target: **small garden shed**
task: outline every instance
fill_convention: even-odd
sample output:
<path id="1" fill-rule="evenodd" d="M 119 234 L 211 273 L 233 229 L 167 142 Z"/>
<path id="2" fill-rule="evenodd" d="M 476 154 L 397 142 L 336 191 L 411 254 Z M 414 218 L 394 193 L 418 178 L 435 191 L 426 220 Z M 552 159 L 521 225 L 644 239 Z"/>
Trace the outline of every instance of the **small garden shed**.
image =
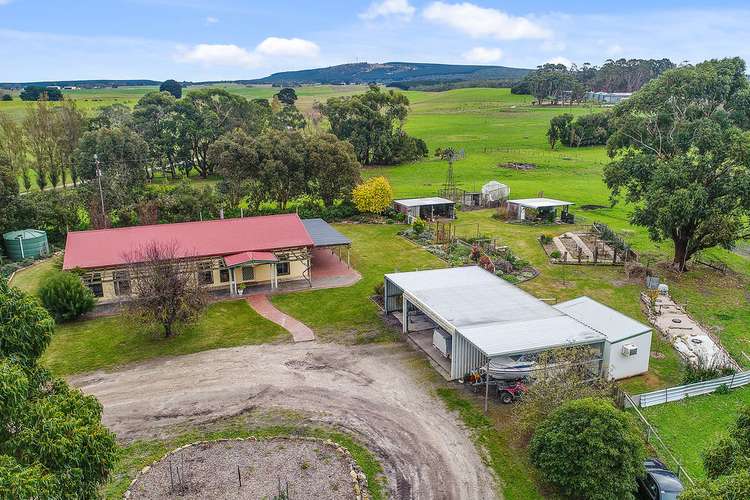
<path id="1" fill-rule="evenodd" d="M 425 220 L 433 220 L 437 218 L 444 218 L 451 219 L 455 218 L 455 202 L 445 198 L 437 197 L 421 198 L 394 200 L 394 208 L 405 215 L 409 223 L 418 218 Z"/>
<path id="2" fill-rule="evenodd" d="M 559 211 L 559 219 L 563 222 L 573 223 L 573 218 L 569 211 L 569 207 L 575 203 L 560 200 L 545 198 L 530 198 L 526 199 L 507 200 L 506 204 L 509 216 L 520 221 L 531 220 L 539 220 L 552 222 L 558 219 L 558 209 Z"/>

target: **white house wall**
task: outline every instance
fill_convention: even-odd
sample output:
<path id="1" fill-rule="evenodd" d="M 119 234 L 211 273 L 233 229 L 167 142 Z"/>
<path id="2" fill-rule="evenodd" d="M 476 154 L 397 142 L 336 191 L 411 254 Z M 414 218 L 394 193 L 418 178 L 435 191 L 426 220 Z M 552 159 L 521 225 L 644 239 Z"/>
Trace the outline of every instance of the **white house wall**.
<path id="1" fill-rule="evenodd" d="M 610 377 L 616 380 L 630 377 L 644 373 L 648 371 L 652 333 L 653 332 L 649 331 L 638 336 L 627 339 L 614 343 L 606 342 L 604 353 L 604 373 L 609 373 Z M 623 345 L 632 344 L 636 346 L 638 350 L 637 354 L 633 356 L 624 356 L 622 352 Z"/>

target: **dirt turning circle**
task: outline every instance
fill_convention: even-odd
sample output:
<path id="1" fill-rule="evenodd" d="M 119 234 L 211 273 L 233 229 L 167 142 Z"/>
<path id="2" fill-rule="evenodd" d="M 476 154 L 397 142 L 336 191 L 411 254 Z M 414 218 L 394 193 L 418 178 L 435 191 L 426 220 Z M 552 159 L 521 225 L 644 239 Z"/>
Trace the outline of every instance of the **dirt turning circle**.
<path id="1" fill-rule="evenodd" d="M 115 372 L 95 372 L 71 378 L 70 382 L 98 398 L 104 407 L 103 422 L 122 439 L 159 438 L 169 434 L 174 426 L 201 424 L 259 409 L 279 409 L 303 412 L 309 421 L 335 426 L 357 437 L 378 456 L 385 470 L 390 497 L 397 498 L 441 499 L 473 498 L 490 499 L 497 496 L 494 477 L 484 464 L 466 430 L 435 396 L 433 383 L 424 381 L 415 365 L 424 366 L 422 358 L 404 345 L 347 346 L 335 344 L 306 343 L 293 345 L 265 345 L 213 350 L 195 354 L 146 362 Z"/>

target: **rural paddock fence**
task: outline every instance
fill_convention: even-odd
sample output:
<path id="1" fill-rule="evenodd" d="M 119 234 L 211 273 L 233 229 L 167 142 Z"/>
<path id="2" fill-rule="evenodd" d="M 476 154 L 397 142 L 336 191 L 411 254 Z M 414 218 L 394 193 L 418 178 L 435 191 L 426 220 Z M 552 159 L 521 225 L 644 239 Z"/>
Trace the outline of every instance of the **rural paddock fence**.
<path id="1" fill-rule="evenodd" d="M 750 370 L 706 381 L 664 389 L 638 395 L 631 396 L 634 405 L 643 408 L 671 402 L 683 400 L 689 397 L 708 394 L 712 393 L 721 386 L 725 386 L 729 389 L 740 387 L 750 384 Z"/>
<path id="2" fill-rule="evenodd" d="M 691 485 L 695 484 L 693 479 L 688 473 L 681 462 L 672 452 L 652 425 L 639 410 L 636 403 L 627 393 L 622 392 L 617 395 L 623 398 L 624 406 L 630 408 L 634 411 L 643 430 L 645 439 L 657 452 L 657 453 L 677 475 L 682 481 L 687 480 Z"/>

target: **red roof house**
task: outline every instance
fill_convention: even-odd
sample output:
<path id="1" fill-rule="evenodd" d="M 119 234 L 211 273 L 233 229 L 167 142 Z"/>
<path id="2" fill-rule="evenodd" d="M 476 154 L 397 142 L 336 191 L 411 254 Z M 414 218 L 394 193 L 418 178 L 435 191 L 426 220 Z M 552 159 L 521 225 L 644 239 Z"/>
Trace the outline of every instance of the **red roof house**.
<path id="1" fill-rule="evenodd" d="M 67 237 L 63 269 L 68 270 L 76 268 L 92 269 L 121 266 L 128 263 L 128 256 L 148 243 L 175 244 L 184 257 L 223 257 L 234 256 L 241 261 L 244 257 L 238 254 L 265 252 L 304 247 L 310 248 L 314 246 L 313 240 L 297 214 L 276 215 L 180 223 L 70 232 Z"/>

